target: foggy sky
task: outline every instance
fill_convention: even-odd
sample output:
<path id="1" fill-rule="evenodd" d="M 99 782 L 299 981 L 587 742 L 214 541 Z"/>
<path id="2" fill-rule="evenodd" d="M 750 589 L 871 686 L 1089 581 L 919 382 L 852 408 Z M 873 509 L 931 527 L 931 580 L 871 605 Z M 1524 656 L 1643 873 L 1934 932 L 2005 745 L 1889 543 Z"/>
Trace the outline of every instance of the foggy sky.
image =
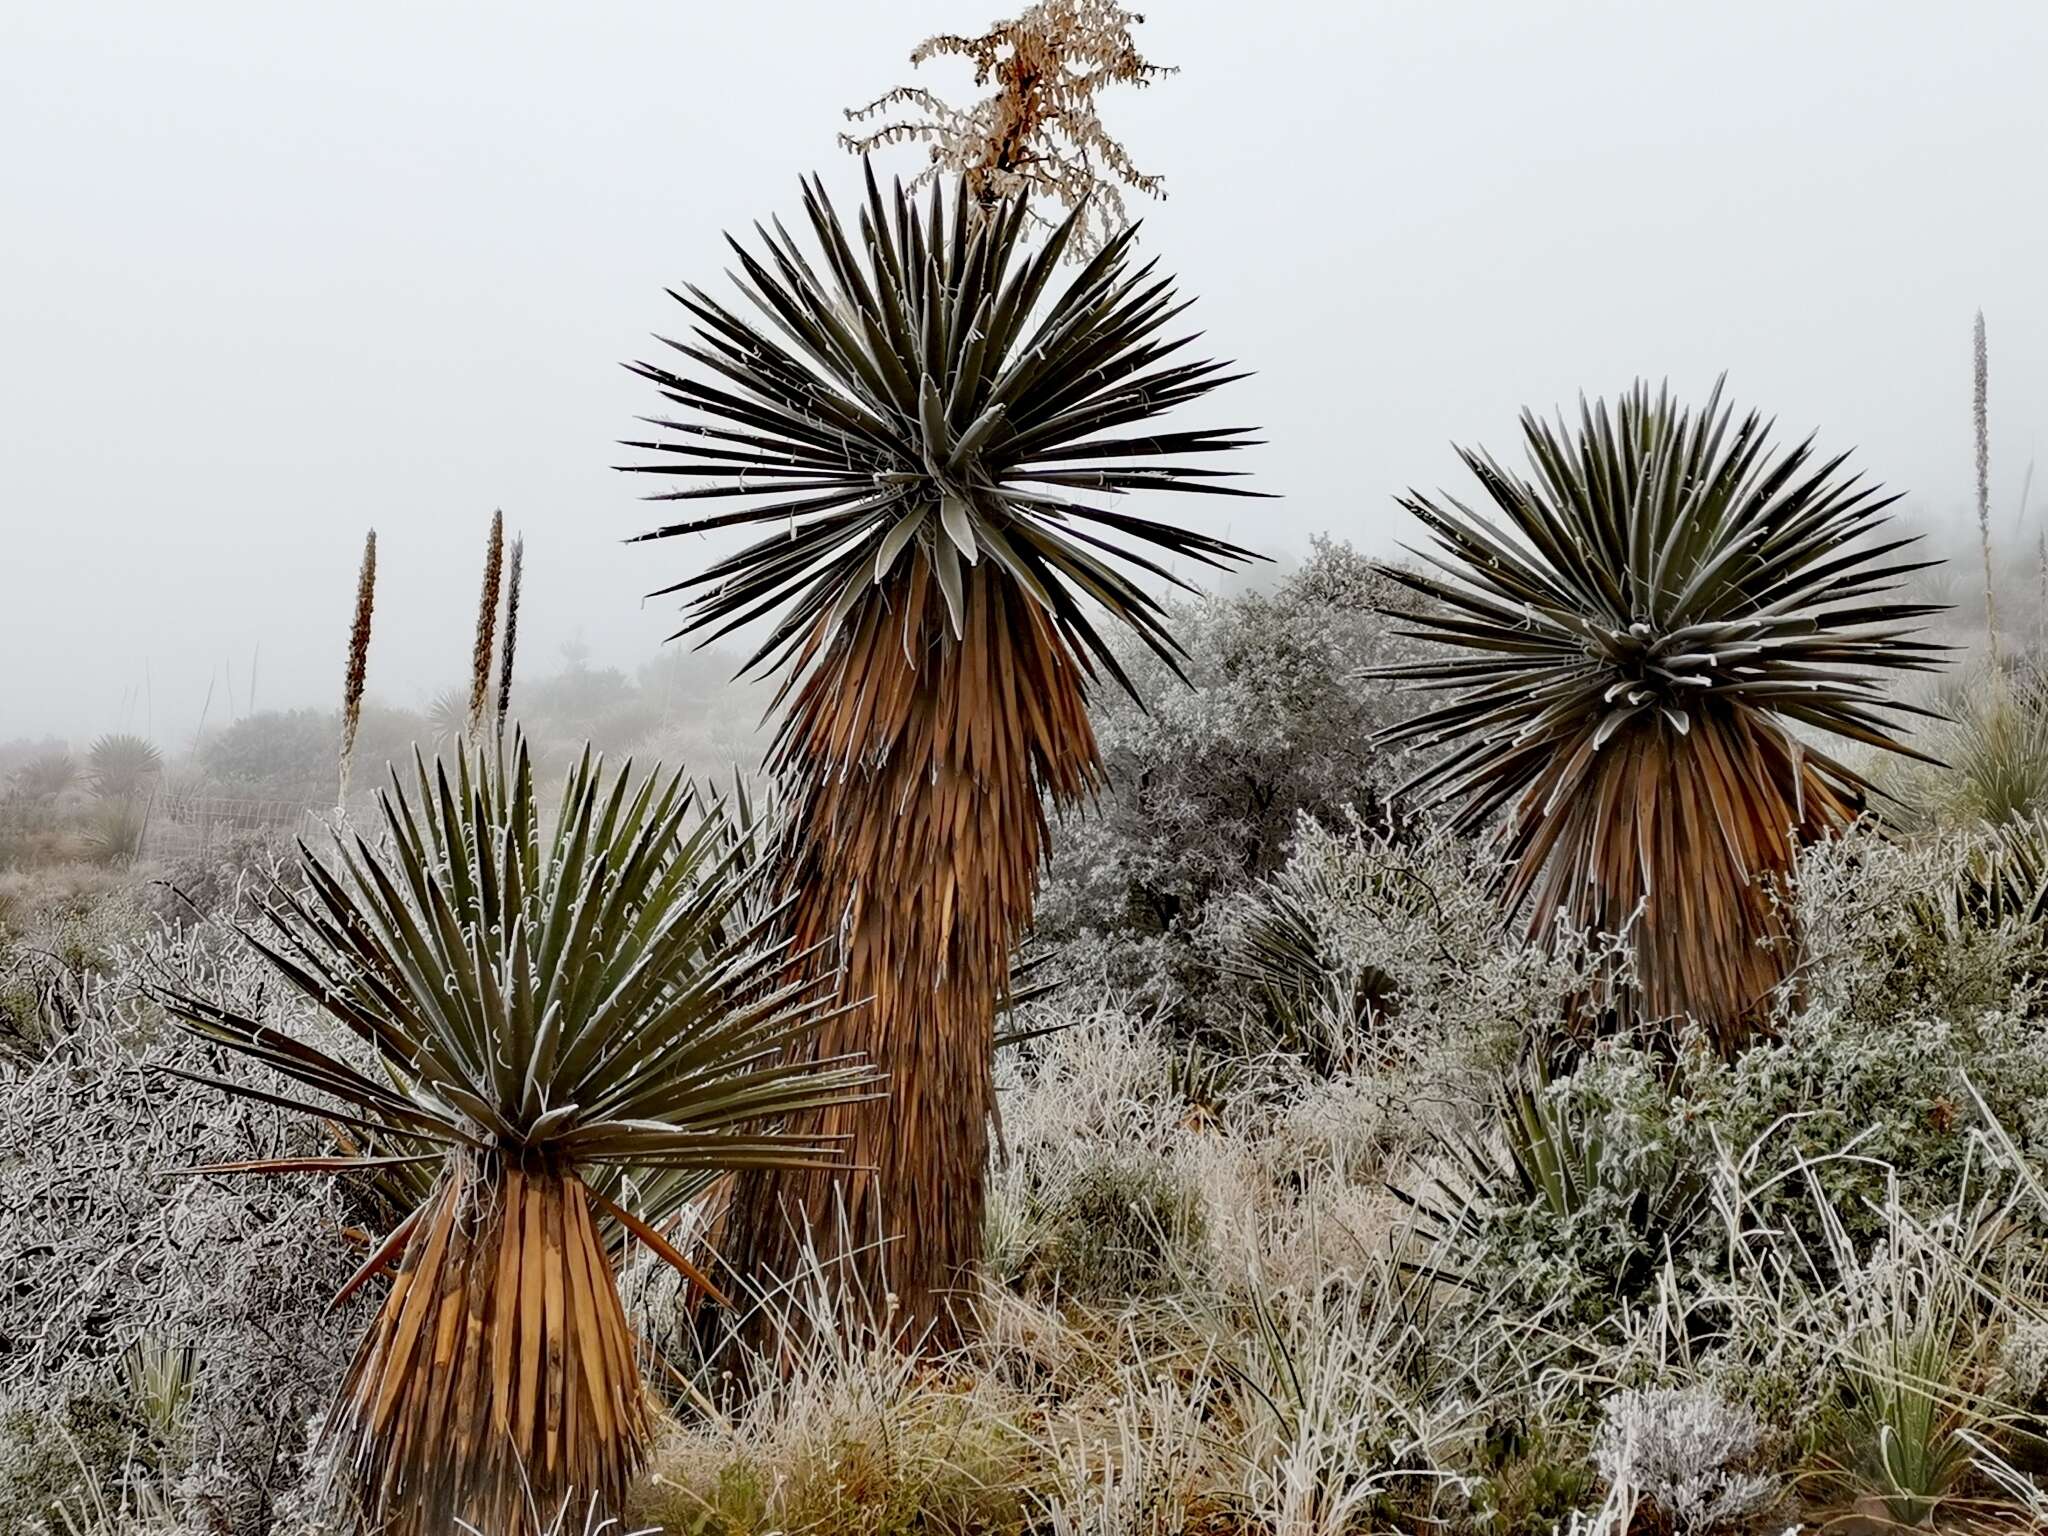
<path id="1" fill-rule="evenodd" d="M 656 518 L 613 445 L 659 397 L 617 366 L 684 322 L 665 285 L 723 285 L 720 230 L 794 211 L 802 172 L 850 193 L 858 168 L 834 143 L 842 109 L 915 77 L 960 100 L 971 93 L 957 61 L 910 72 L 904 57 L 930 31 L 976 29 L 1020 0 L 793 1 L 462 5 L 361 0 L 350 6 L 7 0 L 0 33 L 0 737 L 145 727 L 174 752 L 189 746 L 208 680 L 232 664 L 238 707 L 259 646 L 258 707 L 336 703 L 359 545 L 373 523 L 381 546 L 371 694 L 412 707 L 463 674 L 483 537 L 494 505 L 528 538 L 525 665 L 546 670 L 579 634 L 600 662 L 636 665 L 675 627 L 673 602 L 640 596 L 701 566 L 710 543 L 620 544 Z M 1458 481 L 1451 440 L 1516 451 L 1515 415 L 1660 376 L 1696 396 L 1725 368 L 1733 397 L 1837 448 L 1930 513 L 1958 514 L 1971 497 L 1969 322 L 1981 305 L 1991 333 L 1993 496 L 2008 527 L 2025 466 L 2048 427 L 2048 204 L 2040 185 L 2047 58 L 2035 4 L 1763 1 L 1690 6 L 1550 0 L 1154 0 L 1140 42 L 1180 77 L 1103 98 L 1105 118 L 1171 197 L 1146 209 L 1145 245 L 1180 275 L 1212 348 L 1260 371 L 1212 399 L 1206 421 L 1264 425 L 1271 444 L 1238 457 L 1286 501 L 1257 508 L 1153 505 L 1263 549 L 1298 549 L 1322 529 L 1379 550 L 1408 535 L 1394 493 Z"/>

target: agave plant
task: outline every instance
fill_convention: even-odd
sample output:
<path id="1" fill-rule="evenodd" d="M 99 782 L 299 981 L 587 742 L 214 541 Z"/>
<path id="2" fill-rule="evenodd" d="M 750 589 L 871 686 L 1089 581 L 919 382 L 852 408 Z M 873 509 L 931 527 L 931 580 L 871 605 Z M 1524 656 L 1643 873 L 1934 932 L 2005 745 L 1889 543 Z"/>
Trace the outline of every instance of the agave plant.
<path id="1" fill-rule="evenodd" d="M 1241 917 L 1218 958 L 1219 973 L 1246 984 L 1263 1017 L 1268 1039 L 1246 1045 L 1280 1050 L 1306 1063 L 1317 1076 L 1329 1078 L 1358 1069 L 1378 1023 L 1398 1008 L 1398 983 L 1384 968 L 1334 954 L 1316 908 L 1345 897 L 1319 870 L 1287 871 L 1246 893 Z"/>
<path id="2" fill-rule="evenodd" d="M 1946 703 L 1949 717 L 1934 740 L 1938 754 L 1948 766 L 1917 799 L 1938 817 L 1954 822 L 1981 822 L 1995 826 L 2021 823 L 2048 809 L 2048 691 L 2037 678 L 1994 671 L 1959 688 Z"/>
<path id="3" fill-rule="evenodd" d="M 87 757 L 87 773 L 95 795 L 109 799 L 135 799 L 150 787 L 162 772 L 162 758 L 158 748 L 141 737 L 126 733 L 104 735 L 92 744 Z"/>
<path id="4" fill-rule="evenodd" d="M 63 794 L 78 779 L 77 761 L 64 751 L 43 752 L 15 770 L 11 786 L 16 793 L 31 800 L 53 799 Z"/>
<path id="5" fill-rule="evenodd" d="M 1504 1221 L 1519 1212 L 1539 1215 L 1553 1231 L 1593 1221 L 1610 1222 L 1614 1267 L 1603 1276 L 1615 1297 L 1635 1295 L 1685 1239 L 1702 1210 L 1706 1184 L 1682 1153 L 1668 1151 L 1645 1159 L 1637 1149 L 1614 1146 L 1599 1116 L 1578 1096 L 1557 1093 L 1540 1061 L 1531 1061 L 1497 1095 L 1498 1144 L 1472 1135 L 1442 1137 L 1448 1176 L 1432 1175 L 1420 1195 L 1395 1187 L 1390 1192 L 1415 1212 L 1415 1229 L 1452 1267 L 1427 1266 L 1429 1273 L 1462 1286 L 1475 1286 Z"/>
<path id="6" fill-rule="evenodd" d="M 622 1229 L 703 1284 L 711 1284 L 658 1231 L 724 1169 L 829 1162 L 829 1143 L 780 1128 L 786 1117 L 862 1093 L 867 1074 L 848 1063 L 803 1063 L 787 1049 L 821 1023 L 820 983 L 792 971 L 786 949 L 728 921 L 747 894 L 720 805 L 705 805 L 681 776 L 610 774 L 587 751 L 567 779 L 553 836 L 544 840 L 524 741 L 504 756 L 465 753 L 380 797 L 388 844 L 356 838 L 327 859 L 306 852 L 307 894 L 274 893 L 266 932 L 246 936 L 307 1002 L 344 1027 L 368 1061 L 354 1060 L 193 995 L 165 994 L 167 1008 L 200 1038 L 264 1064 L 286 1081 L 277 1085 L 164 1068 L 245 1096 L 304 1111 L 368 1137 L 369 1147 L 343 1156 L 228 1165 L 210 1173 L 430 1169 L 422 1197 L 343 1288 L 337 1303 L 395 1264 L 394 1283 L 350 1366 L 330 1429 L 356 1485 L 365 1528 L 397 1534 L 512 1530 L 531 1508 L 601 1519 L 616 1515 L 651 1428 L 605 1235 Z"/>
<path id="7" fill-rule="evenodd" d="M 1813 463 L 1811 440 L 1773 455 L 1767 425 L 1753 412 L 1732 425 L 1719 385 L 1696 416 L 1638 383 L 1611 414 L 1605 403 L 1584 407 L 1577 440 L 1526 413 L 1522 421 L 1534 479 L 1515 476 L 1482 451 L 1460 454 L 1506 522 L 1497 526 L 1455 500 L 1403 499 L 1437 545 L 1424 570 L 1389 568 L 1386 574 L 1435 602 L 1412 618 L 1418 633 L 1471 654 L 1379 671 L 1456 695 L 1384 736 L 1440 752 L 1411 783 L 1473 830 L 1504 814 L 1507 901 L 1545 942 L 1567 927 L 1633 935 L 1637 992 L 1618 999 L 1650 1018 L 1690 1017 L 1731 1051 L 1754 1029 L 1789 964 L 1786 918 L 1766 884 L 1786 872 L 1802 842 L 1839 830 L 1860 813 L 1868 786 L 1862 774 L 1808 739 L 1820 733 L 1911 756 L 1892 716 L 1910 710 L 1877 688 L 1880 673 L 1931 669 L 1943 648 L 1914 638 L 1933 606 L 1886 599 L 1900 579 L 1924 564 L 1889 560 L 1913 539 L 1881 536 L 1890 499 L 1840 471 L 1847 455 Z"/>
<path id="8" fill-rule="evenodd" d="M 1045 801 L 1070 802 L 1101 782 L 1102 765 L 1085 706 L 1098 669 L 1131 686 L 1090 612 L 1103 610 L 1171 663 L 1176 650 L 1160 602 L 1114 562 L 1176 581 L 1143 547 L 1208 566 L 1246 557 L 1232 544 L 1089 499 L 1137 490 L 1241 494 L 1223 471 L 1176 461 L 1247 445 L 1245 429 L 1160 431 L 1153 420 L 1226 382 L 1228 364 L 1179 358 L 1192 338 L 1165 331 L 1185 306 L 1151 264 L 1133 266 L 1128 230 L 1053 285 L 1078 220 L 1071 215 L 1035 251 L 1025 245 L 1026 208 L 935 188 L 922 212 L 900 185 L 885 197 L 870 171 L 855 242 L 815 181 L 804 189 L 815 258 L 777 225 L 759 256 L 735 242 L 742 291 L 768 323 L 746 319 L 694 287 L 674 295 L 694 321 L 692 337 L 670 343 L 694 369 L 636 365 L 685 415 L 650 419 L 664 436 L 628 445 L 659 457 L 628 468 L 682 482 L 655 499 L 740 503 L 645 534 L 654 539 L 734 524 L 768 524 L 768 535 L 665 591 L 692 593 L 685 633 L 707 640 L 773 615 L 749 668 L 781 672 L 786 710 L 770 759 L 789 780 L 794 821 L 787 874 L 800 946 L 843 936 L 846 999 L 864 1002 L 824 1036 L 828 1050 L 864 1049 L 893 1081 L 887 1102 L 825 1112 L 811 1127 L 853 1135 L 855 1173 L 765 1174 L 740 1181 L 726 1256 L 763 1280 L 794 1275 L 807 1238 L 832 1253 L 842 1230 L 855 1236 L 868 1294 L 894 1293 L 910 1336 L 945 1337 L 955 1322 L 943 1299 L 980 1254 L 993 1026 L 1015 937 L 1028 920 L 1047 837 Z"/>

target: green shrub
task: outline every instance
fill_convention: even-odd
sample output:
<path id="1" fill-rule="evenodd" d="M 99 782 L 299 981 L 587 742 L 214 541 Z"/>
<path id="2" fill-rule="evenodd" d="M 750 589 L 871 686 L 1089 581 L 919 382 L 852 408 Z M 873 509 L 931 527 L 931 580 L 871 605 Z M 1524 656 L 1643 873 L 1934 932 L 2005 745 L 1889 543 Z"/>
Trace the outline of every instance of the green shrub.
<path id="1" fill-rule="evenodd" d="M 0 1417 L 0 1530 L 23 1533 L 62 1530 L 60 1506 L 76 1510 L 94 1502 L 94 1495 L 115 1497 L 131 1475 L 153 1477 L 162 1469 L 146 1427 L 120 1395 L 112 1390 L 71 1396 L 54 1413 L 23 1410 Z"/>
<path id="2" fill-rule="evenodd" d="M 1035 1196 L 1029 1218 L 1038 1235 L 1020 1277 L 1029 1286 L 1092 1299 L 1140 1297 L 1159 1294 L 1175 1281 L 1179 1258 L 1204 1239 L 1206 1229 L 1199 1199 L 1170 1167 L 1142 1149 L 1101 1148 Z"/>

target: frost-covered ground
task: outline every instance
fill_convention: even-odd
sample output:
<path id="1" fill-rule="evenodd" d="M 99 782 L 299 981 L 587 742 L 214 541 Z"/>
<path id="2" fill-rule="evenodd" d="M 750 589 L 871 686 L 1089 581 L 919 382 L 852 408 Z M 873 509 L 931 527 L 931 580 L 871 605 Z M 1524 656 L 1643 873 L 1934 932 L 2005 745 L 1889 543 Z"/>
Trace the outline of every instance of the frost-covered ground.
<path id="1" fill-rule="evenodd" d="M 2048 957 L 2037 931 L 1942 920 L 1913 899 L 1962 876 L 1966 839 L 1890 848 L 1868 837 L 1814 856 L 1797 895 L 1810 949 L 1780 1036 L 1731 1065 L 1602 1043 L 1536 1095 L 1538 1139 L 1503 1137 L 1498 1106 L 1527 1032 L 1569 993 L 1581 970 L 1504 941 L 1460 851 L 1344 824 L 1303 826 L 1275 883 L 1246 887 L 1214 943 L 1290 892 L 1334 962 L 1376 967 L 1370 1003 L 1345 986 L 1302 1003 L 1296 1024 L 1345 1051 L 1275 1050 L 1269 1008 L 1236 1046 L 1190 1035 L 1171 1009 L 1076 978 L 1030 1022 L 1066 1026 L 1002 1056 L 1004 1158 L 995 1172 L 981 1341 L 954 1358 L 911 1364 L 875 1339 L 815 1328 L 794 1372 L 744 1380 L 699 1368 L 660 1276 L 637 1268 L 628 1285 L 671 1418 L 643 1496 L 646 1522 L 682 1531 L 1537 1531 L 1606 1519 L 1682 1531 L 1765 1529 L 1837 1515 L 2020 1527 L 2043 1514 L 2041 1415 L 2048 1407 L 2048 1044 L 2036 979 Z M 325 1309 L 382 1216 L 375 1191 L 174 1175 L 185 1164 L 323 1145 L 324 1132 L 150 1069 L 216 1069 L 168 1034 L 143 985 L 198 974 L 251 1006 L 283 1007 L 217 919 L 180 933 L 104 898 L 97 950 L 56 1034 L 14 1045 L 3 1085 L 0 1526 L 64 1519 L 105 1531 L 320 1530 L 319 1465 L 307 1439 L 365 1311 Z M 1520 1171 L 1549 1166 L 1562 1182 L 1525 1188 Z M 830 1307 L 803 1289 L 779 1305 Z"/>
<path id="2" fill-rule="evenodd" d="M 1406 703 L 1360 673 L 1401 654 L 1384 583 L 1346 549 L 1328 546 L 1269 594 L 1206 600 L 1178 614 L 1191 687 L 1131 656 L 1146 712 L 1106 694 L 1094 704 L 1113 790 L 1059 829 L 1036 932 L 1064 983 L 1014 1024 L 1059 1027 L 998 1054 L 1002 1117 L 976 1343 L 951 1358 L 910 1363 L 877 1336 L 813 1326 L 790 1371 L 705 1368 L 664 1272 L 636 1260 L 625 1285 L 667 1424 L 640 1499 L 644 1522 L 683 1532 L 1201 1533 L 1750 1531 L 1809 1526 L 2030 1530 L 2048 1514 L 2048 929 L 1972 908 L 1993 795 L 2034 796 L 2024 772 L 1887 779 L 1922 815 L 1811 854 L 1792 893 L 1804 949 L 1769 1038 L 1729 1065 L 1677 1040 L 1560 1038 L 1565 1000 L 1614 955 L 1601 941 L 1536 955 L 1499 922 L 1479 852 L 1386 812 L 1402 772 L 1369 745 Z M 34 864 L 42 832 L 21 821 L 0 902 L 0 1531 L 311 1533 L 339 1530 L 312 1435 L 371 1302 L 326 1306 L 392 1212 L 376 1187 L 176 1175 L 194 1163 L 332 1149 L 327 1129 L 162 1073 L 243 1071 L 170 1032 L 147 987 L 195 981 L 289 1027 L 316 1030 L 228 931 L 279 849 L 246 846 L 179 868 Z M 838 1317 L 827 1272 L 768 1304 Z M 2025 752 L 1979 752 L 1967 716 L 1943 755 L 2025 768 Z"/>

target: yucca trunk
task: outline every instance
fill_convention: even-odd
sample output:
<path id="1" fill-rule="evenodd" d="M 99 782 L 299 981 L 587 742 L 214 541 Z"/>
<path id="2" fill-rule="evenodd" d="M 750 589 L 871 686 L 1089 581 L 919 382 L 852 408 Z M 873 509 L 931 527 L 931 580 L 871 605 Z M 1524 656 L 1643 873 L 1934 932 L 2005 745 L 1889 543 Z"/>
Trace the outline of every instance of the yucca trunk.
<path id="1" fill-rule="evenodd" d="M 827 1025 L 817 1044 L 822 1055 L 860 1051 L 886 1075 L 887 1095 L 822 1111 L 791 1127 L 805 1136 L 847 1136 L 850 1168 L 741 1171 L 722 1239 L 723 1258 L 742 1276 L 769 1287 L 802 1273 L 806 1241 L 831 1265 L 852 1304 L 890 1321 L 907 1347 L 942 1347 L 958 1339 L 966 1319 L 954 1302 L 980 1260 L 992 1090 L 993 1029 L 1015 942 L 1029 919 L 1047 836 L 1046 799 L 1069 801 L 1100 783 L 1101 763 L 1086 711 L 1081 666 L 1032 601 L 984 563 L 964 582 L 963 635 L 956 638 L 923 556 L 845 627 L 801 686 L 776 754 L 796 782 L 791 867 L 796 945 L 825 967 L 843 960 L 841 1000 L 861 1005 Z M 757 1314 L 752 1332 L 761 1343 L 773 1324 Z"/>
<path id="2" fill-rule="evenodd" d="M 1627 1016 L 1648 1019 L 1691 1017 L 1731 1056 L 1767 1022 L 1770 997 L 1794 965 L 1796 939 L 1779 889 L 1804 845 L 1846 828 L 1860 809 L 1860 797 L 1828 770 L 1831 760 L 1800 749 L 1782 729 L 1723 703 L 1700 707 L 1684 735 L 1658 720 L 1601 748 L 1588 768 L 1575 753 L 1559 753 L 1518 800 L 1509 852 L 1517 873 L 1507 891 L 1511 908 L 1529 898 L 1533 938 L 1547 945 L 1558 941 L 1561 919 L 1582 932 L 1628 934 L 1634 954 L 1635 986 L 1610 1000 Z"/>
<path id="3" fill-rule="evenodd" d="M 584 1186 L 573 1172 L 542 1161 L 528 1167 L 493 1158 L 456 1161 L 414 1223 L 389 1294 L 349 1370 L 332 1429 L 362 1500 L 363 1527 L 384 1536 L 446 1536 L 460 1519 L 482 1534 L 530 1530 L 535 1510 L 544 1525 L 567 1506 L 566 1529 L 584 1530 L 586 1514 L 616 1516 L 647 1449 L 650 1425 L 630 1331 Z"/>

